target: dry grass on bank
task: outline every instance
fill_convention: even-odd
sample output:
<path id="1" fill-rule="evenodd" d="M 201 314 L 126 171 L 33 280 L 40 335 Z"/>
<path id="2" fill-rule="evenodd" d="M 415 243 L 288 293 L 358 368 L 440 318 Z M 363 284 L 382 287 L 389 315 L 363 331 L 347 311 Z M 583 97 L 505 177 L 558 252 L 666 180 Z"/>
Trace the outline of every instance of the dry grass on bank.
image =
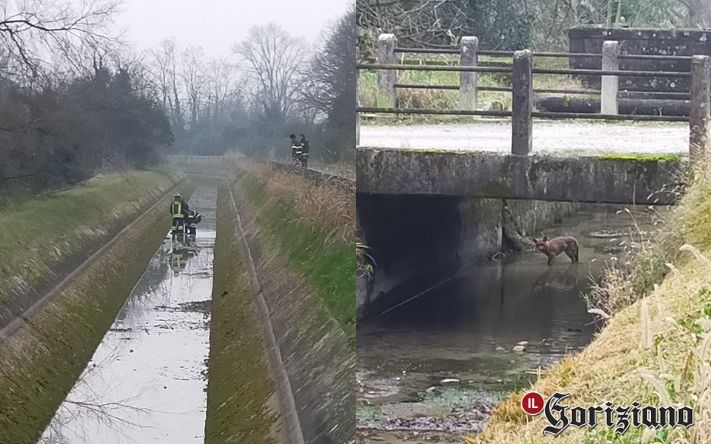
<path id="1" fill-rule="evenodd" d="M 340 188 L 319 185 L 299 175 L 273 170 L 270 165 L 254 163 L 248 167 L 253 171 L 263 180 L 271 195 L 281 197 L 293 203 L 293 208 L 301 218 L 310 225 L 317 226 L 329 233 L 327 239 L 338 239 L 352 245 L 355 241 L 355 186 L 351 192 Z M 240 161 L 243 165 L 245 161 Z"/>
<path id="2" fill-rule="evenodd" d="M 604 404 L 608 400 L 616 404 L 629 406 L 634 401 L 653 406 L 682 404 L 694 407 L 695 425 L 689 429 L 651 430 L 630 428 L 624 435 L 618 435 L 603 426 L 590 430 L 571 427 L 554 440 L 559 443 L 629 443 L 646 442 L 711 443 L 711 282 L 711 239 L 711 181 L 701 179 L 693 184 L 680 204 L 670 215 L 663 235 L 658 237 L 643 256 L 637 259 L 631 275 L 608 276 L 606 290 L 613 301 L 608 308 L 615 313 L 604 329 L 581 354 L 564 359 L 532 387 L 546 397 L 557 391 L 571 394 L 565 405 L 585 407 Z M 554 438 L 542 436 L 542 430 L 547 424 L 543 415 L 528 418 L 520 408 L 520 399 L 524 392 L 519 392 L 500 405 L 482 435 L 470 438 L 470 442 L 493 443 L 526 443 L 549 442 Z M 660 263 L 667 272 L 659 272 Z"/>
<path id="3" fill-rule="evenodd" d="M 286 262 L 291 269 L 301 275 L 312 287 L 334 319 L 339 323 L 352 345 L 355 340 L 355 280 L 356 262 L 353 256 L 353 246 L 355 242 L 355 190 L 350 191 L 339 186 L 319 185 L 297 174 L 272 170 L 271 166 L 240 161 L 236 169 L 236 190 L 247 199 L 252 207 L 253 216 L 266 246 L 270 245 Z"/>

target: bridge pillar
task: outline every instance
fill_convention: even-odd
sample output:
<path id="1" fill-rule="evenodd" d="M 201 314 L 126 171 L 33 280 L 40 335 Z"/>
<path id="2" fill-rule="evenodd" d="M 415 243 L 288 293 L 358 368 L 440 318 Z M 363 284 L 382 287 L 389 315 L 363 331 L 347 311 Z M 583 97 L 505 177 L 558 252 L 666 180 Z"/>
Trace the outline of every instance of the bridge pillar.
<path id="1" fill-rule="evenodd" d="M 379 88 L 378 107 L 396 108 L 396 92 L 395 85 L 397 77 L 397 70 L 378 70 L 378 84 Z M 378 64 L 395 64 L 396 60 L 394 51 L 398 40 L 394 34 L 381 34 L 378 39 L 378 47 L 377 60 Z"/>
<path id="2" fill-rule="evenodd" d="M 512 82 L 512 154 L 521 155 L 527 155 L 531 152 L 532 144 L 532 121 L 533 99 L 532 70 L 532 52 L 526 48 L 526 50 L 516 51 L 513 57 Z"/>
<path id="3" fill-rule="evenodd" d="M 692 166 L 696 165 L 701 161 L 707 161 L 708 152 L 709 132 L 710 109 L 711 79 L 709 78 L 711 70 L 711 57 L 697 55 L 692 57 L 692 68 L 691 103 L 689 121 L 690 125 L 689 152 L 690 162 Z"/>
<path id="4" fill-rule="evenodd" d="M 460 109 L 467 110 L 475 110 L 477 107 L 477 72 L 466 72 L 462 71 L 460 74 L 460 84 L 459 95 Z M 460 44 L 460 66 L 478 66 L 478 51 L 479 43 L 477 37 L 462 37 Z"/>
<path id="5" fill-rule="evenodd" d="M 602 76 L 601 87 L 601 114 L 607 114 L 618 115 L 618 104 L 619 76 Z M 619 50 L 619 45 L 617 41 L 604 41 L 602 48 L 602 70 L 619 70 L 619 64 L 618 60 Z"/>

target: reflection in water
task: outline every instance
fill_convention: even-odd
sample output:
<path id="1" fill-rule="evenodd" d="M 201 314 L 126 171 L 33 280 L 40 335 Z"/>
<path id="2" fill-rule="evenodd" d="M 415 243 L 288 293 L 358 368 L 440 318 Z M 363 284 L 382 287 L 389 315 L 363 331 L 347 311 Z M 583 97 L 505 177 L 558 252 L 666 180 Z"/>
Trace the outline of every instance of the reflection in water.
<path id="1" fill-rule="evenodd" d="M 174 276 L 176 276 L 185 270 L 188 260 L 198 254 L 199 251 L 195 242 L 195 235 L 173 234 L 171 240 L 172 238 L 171 250 L 169 259 L 170 267 L 173 272 Z"/>
<path id="2" fill-rule="evenodd" d="M 206 405 L 206 379 L 209 344 L 209 321 L 213 258 L 215 187 L 206 185 L 197 189 L 190 204 L 205 211 L 209 216 L 196 236 L 189 239 L 165 239 L 84 371 L 38 442 L 44 444 L 66 444 L 93 443 L 112 444 L 158 442 L 175 444 L 203 442 Z"/>
<path id="3" fill-rule="evenodd" d="M 531 251 L 464 270 L 452 279 L 393 310 L 381 309 L 358 326 L 358 362 L 359 398 L 374 404 L 412 403 L 421 401 L 421 395 L 447 377 L 462 381 L 459 386 L 494 392 L 506 391 L 524 386 L 533 378 L 537 369 L 550 367 L 566 353 L 580 351 L 592 338 L 595 328 L 582 295 L 600 274 L 605 262 L 614 258 L 631 239 L 630 228 L 634 232 L 651 224 L 650 218 L 637 214 L 632 221 L 627 213 L 617 214 L 613 208 L 586 211 L 546 231 L 549 236 L 572 235 L 580 242 L 580 263 L 573 263 L 562 254 L 548 267 L 546 255 Z M 420 290 L 411 288 L 386 295 L 393 301 L 406 301 Z M 620 236 L 598 236 L 602 228 Z"/>

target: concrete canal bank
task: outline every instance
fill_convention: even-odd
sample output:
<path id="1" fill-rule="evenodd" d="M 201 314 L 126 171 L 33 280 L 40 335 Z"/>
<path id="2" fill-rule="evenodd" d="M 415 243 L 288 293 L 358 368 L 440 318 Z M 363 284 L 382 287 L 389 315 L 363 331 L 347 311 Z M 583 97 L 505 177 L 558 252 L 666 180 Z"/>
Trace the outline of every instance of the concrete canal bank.
<path id="1" fill-rule="evenodd" d="M 355 318 L 355 261 L 353 253 L 353 195 L 335 194 L 330 188 L 317 186 L 296 175 L 273 171 L 268 166 L 238 165 L 235 177 L 231 184 L 237 210 L 241 216 L 243 231 L 254 262 L 259 288 L 288 381 L 304 443 L 347 443 L 353 441 L 354 420 Z M 262 317 L 262 325 L 268 324 Z M 272 374 L 277 373 L 272 365 Z"/>
<path id="2" fill-rule="evenodd" d="M 101 254 L 87 262 L 80 273 L 63 283 L 43 305 L 22 320 L 2 342 L 0 351 L 0 442 L 17 443 L 35 443 L 78 378 L 133 288 L 169 227 L 164 213 L 169 197 L 161 197 L 171 186 L 167 186 L 157 195 L 152 182 L 132 181 L 122 195 L 113 185 L 108 187 L 105 198 L 111 203 L 111 193 L 115 192 L 110 214 L 121 214 L 120 221 L 132 220 L 136 223 L 105 247 Z M 52 276 L 59 276 L 64 257 L 61 246 L 78 238 L 67 237 L 66 232 L 51 244 L 56 256 L 40 255 L 38 250 L 31 250 L 35 263 L 52 264 Z M 97 225 L 92 234 L 103 233 L 101 222 L 106 220 L 107 213 L 101 213 L 97 219 L 92 219 Z M 80 202 L 83 195 L 77 197 L 70 192 L 62 202 Z M 89 202 L 102 202 L 101 191 L 98 195 L 90 194 Z M 156 205 L 143 216 L 139 216 L 149 203 Z M 181 184 L 182 191 L 186 194 L 190 190 Z M 74 208 L 94 208 L 78 204 Z M 86 230 L 86 226 L 80 225 L 79 230 Z M 87 251 L 81 251 L 80 255 L 88 255 Z M 124 202 L 118 196 L 126 196 Z"/>

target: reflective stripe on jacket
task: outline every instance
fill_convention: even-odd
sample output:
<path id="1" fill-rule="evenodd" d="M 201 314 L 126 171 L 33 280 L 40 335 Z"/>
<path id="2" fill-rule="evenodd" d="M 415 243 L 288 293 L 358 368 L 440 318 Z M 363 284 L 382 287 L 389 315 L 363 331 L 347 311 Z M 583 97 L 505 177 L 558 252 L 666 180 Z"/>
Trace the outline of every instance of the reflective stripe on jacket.
<path id="1" fill-rule="evenodd" d="M 182 212 L 182 202 L 176 201 L 174 201 L 171 205 L 171 213 L 173 218 L 183 218 L 184 216 Z"/>

